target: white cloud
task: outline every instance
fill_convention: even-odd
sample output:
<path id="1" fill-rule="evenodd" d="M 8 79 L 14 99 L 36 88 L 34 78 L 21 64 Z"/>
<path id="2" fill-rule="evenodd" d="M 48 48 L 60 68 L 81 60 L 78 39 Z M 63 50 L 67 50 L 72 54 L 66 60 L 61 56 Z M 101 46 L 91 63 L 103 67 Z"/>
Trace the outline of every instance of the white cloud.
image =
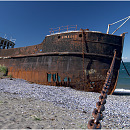
<path id="1" fill-rule="evenodd" d="M 125 62 L 130 62 L 130 57 L 122 57 L 122 60 Z"/>
<path id="2" fill-rule="evenodd" d="M 122 57 L 122 60 L 127 60 L 129 58 L 127 57 Z"/>

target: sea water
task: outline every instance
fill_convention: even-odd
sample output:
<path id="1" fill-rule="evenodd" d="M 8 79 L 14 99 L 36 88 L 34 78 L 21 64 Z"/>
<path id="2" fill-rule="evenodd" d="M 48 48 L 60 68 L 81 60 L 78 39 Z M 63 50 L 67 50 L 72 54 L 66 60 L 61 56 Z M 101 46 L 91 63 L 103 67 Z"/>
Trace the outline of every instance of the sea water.
<path id="1" fill-rule="evenodd" d="M 130 90 L 130 77 L 127 73 L 122 63 L 121 64 L 119 74 L 117 85 L 116 89 L 121 89 L 119 90 L 125 89 L 126 90 Z M 124 62 L 125 65 L 129 73 L 130 73 L 130 62 Z"/>

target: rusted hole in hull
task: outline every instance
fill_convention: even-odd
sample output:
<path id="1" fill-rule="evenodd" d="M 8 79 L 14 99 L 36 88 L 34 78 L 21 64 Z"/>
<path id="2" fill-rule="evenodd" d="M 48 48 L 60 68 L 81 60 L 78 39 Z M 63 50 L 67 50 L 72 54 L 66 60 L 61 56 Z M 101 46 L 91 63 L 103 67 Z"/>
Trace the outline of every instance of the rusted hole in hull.
<path id="1" fill-rule="evenodd" d="M 71 78 L 68 78 L 68 82 L 71 82 Z"/>
<path id="2" fill-rule="evenodd" d="M 51 82 L 51 74 L 48 74 L 47 72 L 47 82 Z"/>
<path id="3" fill-rule="evenodd" d="M 53 81 L 56 82 L 56 74 L 52 74 L 53 78 Z"/>
<path id="4" fill-rule="evenodd" d="M 61 79 L 59 75 L 58 76 L 58 82 L 61 82 Z"/>
<path id="5" fill-rule="evenodd" d="M 67 82 L 68 80 L 66 76 L 64 79 L 64 82 Z"/>

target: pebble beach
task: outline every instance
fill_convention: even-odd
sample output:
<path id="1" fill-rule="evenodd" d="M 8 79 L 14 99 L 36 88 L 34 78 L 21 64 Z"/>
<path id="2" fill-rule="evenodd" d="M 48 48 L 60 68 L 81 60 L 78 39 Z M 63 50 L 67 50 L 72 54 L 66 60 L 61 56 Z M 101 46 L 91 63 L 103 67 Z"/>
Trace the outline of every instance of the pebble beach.
<path id="1" fill-rule="evenodd" d="M 0 129 L 87 129 L 87 124 L 89 120 L 93 118 L 92 116 L 92 112 L 96 107 L 96 103 L 100 94 L 99 93 L 89 92 L 78 91 L 67 87 L 45 86 L 45 85 L 32 84 L 24 80 L 20 79 L 13 79 L 8 78 L 4 79 L 0 79 Z M 107 100 L 105 106 L 105 111 L 102 112 L 104 117 L 102 121 L 101 120 L 102 129 L 130 129 L 130 96 L 124 95 L 108 95 Z"/>

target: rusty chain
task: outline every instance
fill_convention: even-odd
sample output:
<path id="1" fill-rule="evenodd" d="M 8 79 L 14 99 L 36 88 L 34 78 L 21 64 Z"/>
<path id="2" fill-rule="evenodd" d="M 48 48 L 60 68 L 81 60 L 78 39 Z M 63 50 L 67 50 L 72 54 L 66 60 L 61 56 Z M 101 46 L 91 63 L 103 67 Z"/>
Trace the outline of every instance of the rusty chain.
<path id="1" fill-rule="evenodd" d="M 115 49 L 113 59 L 109 70 L 108 70 L 105 82 L 102 89 L 101 94 L 99 97 L 99 101 L 96 103 L 96 107 L 92 113 L 92 117 L 93 115 L 94 119 L 89 120 L 88 125 L 88 129 L 101 129 L 101 123 L 99 121 L 103 119 L 103 114 L 101 113 L 105 110 L 105 106 L 104 105 L 106 104 L 107 94 L 110 86 L 113 73 L 114 66 L 115 62 L 116 55 L 116 51 Z"/>

